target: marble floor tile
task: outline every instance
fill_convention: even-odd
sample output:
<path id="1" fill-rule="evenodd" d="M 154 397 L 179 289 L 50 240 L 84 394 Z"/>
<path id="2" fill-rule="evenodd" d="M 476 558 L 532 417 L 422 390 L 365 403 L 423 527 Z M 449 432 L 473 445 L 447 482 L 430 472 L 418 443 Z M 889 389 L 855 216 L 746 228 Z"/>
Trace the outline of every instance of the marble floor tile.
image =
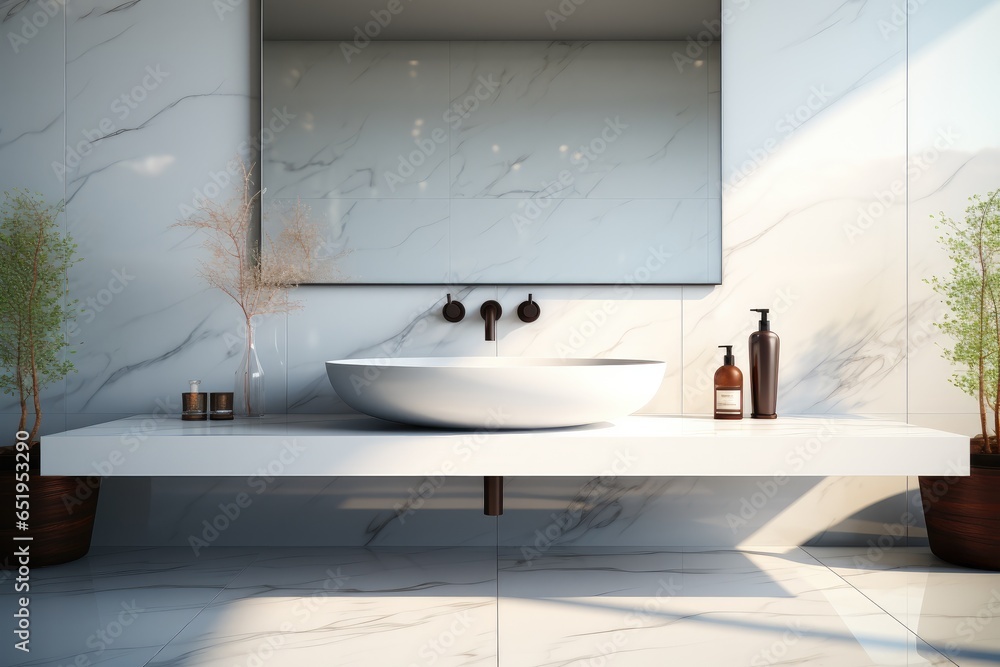
<path id="1" fill-rule="evenodd" d="M 718 667 L 774 665 L 886 666 L 905 665 L 956 665 L 974 667 L 1000 664 L 1000 621 L 1000 574 L 954 568 L 935 559 L 925 548 L 778 547 L 746 549 L 553 547 L 543 552 L 510 548 L 263 548 L 216 548 L 197 557 L 187 548 L 95 548 L 85 560 L 32 572 L 32 653 L 15 652 L 10 642 L 0 648 L 0 665 L 95 665 L 131 667 L 267 665 L 273 667 L 308 665 L 366 666 L 637 667 L 666 664 Z M 16 607 L 11 576 L 0 573 L 0 614 L 12 613 Z"/>
<path id="2" fill-rule="evenodd" d="M 306 594 L 300 589 L 272 589 L 267 596 L 232 599 L 212 604 L 150 662 L 149 666 L 225 666 L 252 663 L 255 659 L 275 667 L 311 665 L 363 666 L 378 665 L 398 665 L 402 667 L 427 664 L 448 666 L 495 665 L 496 610 L 494 597 L 448 596 L 425 597 L 422 593 L 399 594 L 393 597 L 347 596 L 318 591 Z"/>
<path id="3" fill-rule="evenodd" d="M 124 666 L 143 665 L 195 618 L 255 556 L 252 549 L 222 549 L 196 559 L 189 549 L 109 549 L 94 548 L 88 557 L 65 565 L 31 570 L 29 585 L 31 632 L 30 653 L 25 654 L 6 641 L 0 647 L 0 665 L 120 665 Z M 12 581 L 5 581 L 0 596 L 0 607 L 5 615 L 18 609 L 15 598 L 25 593 L 15 593 Z"/>
<path id="4" fill-rule="evenodd" d="M 35 592 L 71 594 L 113 590 L 132 590 L 143 587 L 167 588 L 172 587 L 222 589 L 247 567 L 260 557 L 260 549 L 253 547 L 218 547 L 195 554 L 191 549 L 178 547 L 93 547 L 85 558 L 59 566 L 34 570 L 32 587 Z"/>
<path id="5" fill-rule="evenodd" d="M 711 665 L 902 665 L 946 665 L 951 663 L 844 581 L 797 549 L 733 551 L 576 554 L 555 549 L 529 562 L 515 553 L 505 552 L 499 574 L 499 666 L 598 665 L 637 667 L 658 664 Z"/>
<path id="6" fill-rule="evenodd" d="M 422 549 L 382 547 L 378 548 L 305 548 L 269 549 L 230 583 L 224 597 L 231 598 L 250 594 L 259 589 L 274 589 L 310 591 L 322 590 L 341 595 L 394 596 L 404 593 L 420 593 L 425 596 L 446 596 L 465 595 L 496 596 L 496 553 L 494 548 L 456 548 Z"/>
<path id="7" fill-rule="evenodd" d="M 950 565 L 936 558 L 924 548 L 897 547 L 882 549 L 875 545 L 871 548 L 805 548 L 810 554 L 929 644 L 963 667 L 977 667 L 1000 664 L 1000 573 L 972 570 Z"/>
<path id="8" fill-rule="evenodd" d="M 397 665 L 407 667 L 418 665 L 465 666 L 496 665 L 496 552 L 489 549 L 444 549 L 419 551 L 347 548 L 343 549 L 274 549 L 251 566 L 148 664 L 152 666 L 228 666 L 261 660 L 271 667 L 333 664 L 341 666 Z"/>

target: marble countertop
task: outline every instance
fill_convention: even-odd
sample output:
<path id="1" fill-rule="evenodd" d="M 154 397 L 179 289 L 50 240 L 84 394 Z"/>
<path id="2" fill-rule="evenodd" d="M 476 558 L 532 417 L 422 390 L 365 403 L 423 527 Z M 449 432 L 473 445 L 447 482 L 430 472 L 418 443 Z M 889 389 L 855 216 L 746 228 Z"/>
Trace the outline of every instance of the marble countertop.
<path id="1" fill-rule="evenodd" d="M 787 416 L 772 420 L 717 421 L 705 416 L 644 415 L 580 427 L 527 431 L 452 431 L 403 426 L 359 415 L 287 415 L 229 421 L 183 422 L 176 416 L 141 415 L 42 437 L 42 474 L 122 476 L 483 476 L 876 476 L 936 474 L 969 475 L 969 437 L 901 423 L 850 416 Z"/>

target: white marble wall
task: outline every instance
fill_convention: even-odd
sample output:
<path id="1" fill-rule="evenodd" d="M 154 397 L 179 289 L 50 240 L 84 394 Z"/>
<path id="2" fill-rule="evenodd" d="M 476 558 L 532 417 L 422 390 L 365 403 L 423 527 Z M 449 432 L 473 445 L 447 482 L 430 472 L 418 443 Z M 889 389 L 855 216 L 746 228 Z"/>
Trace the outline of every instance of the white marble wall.
<path id="1" fill-rule="evenodd" d="M 289 122 L 265 147 L 262 160 L 266 199 L 279 208 L 300 200 L 310 206 L 329 239 L 350 254 L 337 258 L 336 273 L 348 283 L 615 283 L 630 272 L 655 248 L 664 258 L 651 271 L 649 283 L 718 283 L 720 275 L 720 192 L 714 187 L 719 177 L 719 55 L 716 48 L 690 59 L 685 42 L 375 42 L 346 57 L 339 42 L 267 41 L 263 59 L 264 109 L 289 117 Z M 264 228 L 275 233 L 282 221 L 265 209 Z"/>
<path id="2" fill-rule="evenodd" d="M 732 342 L 743 365 L 755 307 L 770 307 L 783 347 L 779 409 L 783 412 L 841 412 L 884 416 L 972 432 L 974 404 L 950 387 L 931 323 L 939 311 L 921 279 L 947 269 L 926 217 L 941 208 L 960 216 L 967 196 L 996 186 L 998 135 L 992 116 L 1000 2 L 927 0 L 909 15 L 891 0 L 862 3 L 727 0 L 723 70 L 724 283 L 719 287 L 650 287 L 644 258 L 614 287 L 531 287 L 544 312 L 534 325 L 501 318 L 497 343 L 485 343 L 475 317 L 453 326 L 438 315 L 446 292 L 454 292 L 471 308 L 496 297 L 511 314 L 528 289 L 491 287 L 310 287 L 296 291 L 305 308 L 264 325 L 269 396 L 273 411 L 314 412 L 343 409 L 326 382 L 322 360 L 359 354 L 564 354 L 647 357 L 668 361 L 668 374 L 649 411 L 708 414 L 711 376 L 720 361 L 716 345 Z M 68 201 L 66 221 L 85 258 L 70 274 L 70 292 L 89 308 L 74 339 L 78 372 L 46 393 L 46 430 L 52 431 L 173 405 L 192 374 L 214 389 L 231 384 L 239 313 L 197 279 L 198 240 L 169 226 L 198 193 L 225 179 L 225 164 L 255 130 L 256 12 L 244 2 L 218 15 L 219 2 L 75 0 L 15 52 L 5 34 L 0 49 L 0 190 L 23 184 Z M 908 480 L 901 478 L 754 479 L 660 478 L 509 480 L 508 511 L 498 524 L 480 514 L 478 480 L 450 480 L 442 486 L 415 479 L 284 480 L 259 497 L 217 544 L 302 543 L 376 544 L 451 543 L 690 545 L 845 543 L 864 545 L 906 517 Z M 96 538 L 99 544 L 183 544 L 247 485 L 244 479 L 116 479 L 104 487 Z M 913 171 L 913 161 L 952 122 L 960 137 L 923 170 Z M 6 32 L 42 9 L 33 2 L 4 4 Z M 88 154 L 60 180 L 50 166 L 81 141 Z M 6 396 L 0 406 L 3 428 L 13 431 L 14 403 Z M 869 221 L 858 212 L 885 208 Z"/>

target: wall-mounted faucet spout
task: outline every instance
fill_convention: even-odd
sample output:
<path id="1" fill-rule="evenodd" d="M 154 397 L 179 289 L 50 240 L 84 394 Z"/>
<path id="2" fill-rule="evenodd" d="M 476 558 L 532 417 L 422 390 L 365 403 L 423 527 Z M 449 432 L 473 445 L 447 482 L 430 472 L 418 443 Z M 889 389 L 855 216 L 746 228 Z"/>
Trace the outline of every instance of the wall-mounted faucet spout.
<path id="1" fill-rule="evenodd" d="M 502 309 L 500 304 L 494 300 L 489 300 L 484 303 L 481 308 L 481 315 L 485 321 L 485 341 L 496 341 L 496 321 L 502 316 Z"/>

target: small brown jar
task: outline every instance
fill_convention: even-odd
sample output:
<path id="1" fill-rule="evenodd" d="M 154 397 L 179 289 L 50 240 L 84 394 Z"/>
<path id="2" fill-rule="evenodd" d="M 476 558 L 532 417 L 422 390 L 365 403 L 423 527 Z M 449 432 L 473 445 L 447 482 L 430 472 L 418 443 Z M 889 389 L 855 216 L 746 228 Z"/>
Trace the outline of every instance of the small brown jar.
<path id="1" fill-rule="evenodd" d="M 234 402 L 234 392 L 213 392 L 210 396 L 210 419 L 215 420 L 233 420 L 234 416 L 233 404 Z"/>

